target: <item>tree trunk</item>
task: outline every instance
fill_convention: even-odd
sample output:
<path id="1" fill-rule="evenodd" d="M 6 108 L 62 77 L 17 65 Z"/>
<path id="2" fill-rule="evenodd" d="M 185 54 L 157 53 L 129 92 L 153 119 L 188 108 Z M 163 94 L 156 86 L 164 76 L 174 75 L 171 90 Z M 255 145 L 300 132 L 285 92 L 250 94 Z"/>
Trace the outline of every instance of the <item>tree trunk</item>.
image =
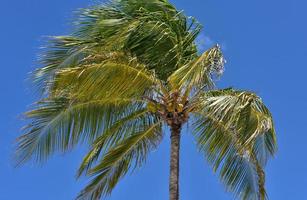
<path id="1" fill-rule="evenodd" d="M 170 163 L 170 167 L 169 194 L 170 200 L 179 200 L 179 163 L 180 143 L 180 139 L 181 125 L 176 125 L 171 127 L 171 144 Z"/>

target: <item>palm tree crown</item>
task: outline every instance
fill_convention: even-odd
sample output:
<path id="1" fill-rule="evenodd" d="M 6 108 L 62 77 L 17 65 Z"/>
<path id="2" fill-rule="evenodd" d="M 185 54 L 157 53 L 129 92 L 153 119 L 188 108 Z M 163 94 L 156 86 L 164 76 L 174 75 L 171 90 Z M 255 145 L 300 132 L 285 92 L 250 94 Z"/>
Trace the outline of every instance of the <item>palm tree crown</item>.
<path id="1" fill-rule="evenodd" d="M 216 90 L 214 86 L 214 77 L 222 75 L 225 61 L 219 46 L 214 46 L 200 55 L 194 42 L 201 30 L 201 25 L 193 18 L 185 16 L 166 0 L 115 0 L 108 3 L 80 10 L 73 33 L 68 36 L 51 37 L 40 59 L 42 66 L 33 72 L 33 81 L 42 93 L 41 98 L 26 115 L 30 122 L 24 129 L 25 134 L 18 138 L 17 157 L 20 164 L 32 159 L 42 162 L 55 152 L 65 152 L 81 143 L 89 144 L 90 149 L 80 166 L 77 176 L 90 176 L 92 180 L 80 193 L 76 199 L 100 199 L 110 194 L 119 181 L 128 171 L 142 166 L 150 151 L 156 148 L 164 137 L 163 123 L 171 128 L 172 147 L 171 154 L 170 200 L 179 200 L 179 163 L 178 165 L 181 128 L 187 121 L 191 121 L 197 146 L 220 176 L 228 191 L 233 192 L 237 198 L 247 200 L 266 199 L 264 167 L 268 159 L 276 150 L 276 137 L 271 114 L 260 98 L 251 92 L 231 89 Z"/>

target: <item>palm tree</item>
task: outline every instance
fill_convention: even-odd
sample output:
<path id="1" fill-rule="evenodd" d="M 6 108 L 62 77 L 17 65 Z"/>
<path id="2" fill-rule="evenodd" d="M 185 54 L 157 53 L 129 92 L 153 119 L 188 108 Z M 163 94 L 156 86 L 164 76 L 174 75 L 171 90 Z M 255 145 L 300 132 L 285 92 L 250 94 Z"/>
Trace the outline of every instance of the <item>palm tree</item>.
<path id="1" fill-rule="evenodd" d="M 33 72 L 33 81 L 41 94 L 41 98 L 35 105 L 33 109 L 25 114 L 30 121 L 24 129 L 24 135 L 18 138 L 18 145 L 16 153 L 19 165 L 33 159 L 42 163 L 54 152 L 67 152 L 78 144 L 87 144 L 90 148 L 78 171 L 78 177 L 85 175 L 91 177 L 91 181 L 80 193 L 77 198 L 96 200 L 109 195 L 122 177 L 129 171 L 142 166 L 149 153 L 157 147 L 165 135 L 163 125 L 170 127 L 171 148 L 170 163 L 169 200 L 179 200 L 179 158 L 181 129 L 189 120 L 193 125 L 192 133 L 195 137 L 199 149 L 206 157 L 228 190 L 240 199 L 249 200 L 266 199 L 264 167 L 269 157 L 273 155 L 276 149 L 276 138 L 271 114 L 260 98 L 253 93 L 230 88 L 217 90 L 214 85 L 215 78 L 222 74 L 225 62 L 220 47 L 217 45 L 200 54 L 197 49 L 195 40 L 201 30 L 201 26 L 194 18 L 185 16 L 166 0 L 116 0 L 108 3 L 80 10 L 71 35 L 52 37 L 48 40 L 47 47 L 40 58 L 41 67 Z"/>

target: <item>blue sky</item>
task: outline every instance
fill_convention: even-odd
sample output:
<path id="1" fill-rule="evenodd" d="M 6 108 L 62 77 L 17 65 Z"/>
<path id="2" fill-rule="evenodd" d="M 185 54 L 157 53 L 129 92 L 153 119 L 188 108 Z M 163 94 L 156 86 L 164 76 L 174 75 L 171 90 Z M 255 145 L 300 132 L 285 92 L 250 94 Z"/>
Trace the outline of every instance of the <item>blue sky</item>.
<path id="1" fill-rule="evenodd" d="M 267 189 L 271 200 L 302 200 L 307 199 L 306 187 L 307 183 L 307 135 L 305 127 L 307 123 L 306 113 L 307 109 L 306 76 L 307 39 L 306 12 L 307 2 L 303 0 L 238 0 L 234 1 L 224 0 L 173 0 L 178 9 L 183 9 L 189 15 L 195 16 L 204 26 L 203 36 L 199 39 L 203 49 L 209 44 L 220 43 L 224 49 L 227 62 L 225 74 L 218 83 L 221 88 L 231 86 L 242 89 L 249 89 L 258 93 L 271 110 L 274 116 L 278 137 L 279 149 L 275 159 L 270 161 L 267 167 Z M 36 56 L 39 51 L 38 47 L 42 44 L 42 35 L 58 35 L 68 33 L 72 11 L 78 8 L 93 4 L 95 1 L 85 0 L 64 1 L 60 0 L 47 1 L 37 0 L 18 1 L 14 0 L 1 0 L 0 15 L 0 56 L 1 60 L 0 87 L 0 190 L 0 200 L 65 200 L 72 199 L 88 180 L 75 181 L 75 170 L 80 162 L 84 148 L 80 148 L 66 155 L 57 155 L 53 157 L 44 165 L 40 166 L 30 163 L 20 168 L 14 168 L 12 164 L 13 147 L 15 138 L 21 134 L 20 129 L 24 123 L 19 117 L 35 99 L 30 87 L 26 80 L 28 72 L 34 69 Z M 164 142 L 157 151 L 152 153 L 145 167 L 132 175 L 127 176 L 116 188 L 110 200 L 132 199 L 137 200 L 168 200 L 168 174 L 169 140 L 167 136 Z M 185 131 L 183 136 L 181 166 L 181 200 L 188 200 L 208 199 L 213 200 L 231 200 L 232 196 L 226 193 L 217 176 L 213 174 L 202 155 L 198 153 L 189 132 Z M 208 44 L 202 44 L 203 40 Z"/>

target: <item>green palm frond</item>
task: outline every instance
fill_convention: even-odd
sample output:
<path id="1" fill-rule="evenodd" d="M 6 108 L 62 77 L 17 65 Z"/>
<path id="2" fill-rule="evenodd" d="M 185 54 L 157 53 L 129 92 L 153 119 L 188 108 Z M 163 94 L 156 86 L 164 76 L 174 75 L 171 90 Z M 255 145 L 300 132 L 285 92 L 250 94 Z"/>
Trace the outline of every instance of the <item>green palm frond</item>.
<path id="1" fill-rule="evenodd" d="M 205 116 L 198 118 L 198 121 L 194 124 L 196 139 L 200 150 L 204 152 L 209 162 L 213 167 L 215 172 L 219 169 L 221 181 L 225 184 L 228 191 L 232 192 L 241 199 L 248 200 L 256 200 L 258 193 L 258 179 L 255 166 L 250 161 L 245 149 L 237 144 L 237 140 L 236 136 L 231 129 L 226 129 L 223 124 L 223 123 Z"/>
<path id="2" fill-rule="evenodd" d="M 54 78 L 54 76 L 58 69 L 74 67 L 80 63 L 83 58 L 87 55 L 86 53 L 87 49 L 91 46 L 88 41 L 85 41 L 79 38 L 71 36 L 57 36 L 55 37 L 49 37 L 49 38 L 43 52 L 39 58 L 39 63 L 44 67 L 37 68 L 32 74 L 33 82 L 45 93 L 48 89 L 45 84 Z"/>
<path id="3" fill-rule="evenodd" d="M 205 153 L 209 161 L 213 166 L 215 170 L 219 170 L 221 179 L 229 190 L 234 192 L 238 196 L 245 200 L 258 199 L 259 195 L 265 193 L 263 182 L 261 182 L 262 176 L 258 167 L 264 167 L 265 162 L 269 157 L 273 155 L 276 149 L 276 140 L 271 115 L 258 97 L 252 93 L 241 91 L 235 91 L 231 89 L 226 90 L 212 91 L 204 94 L 196 108 L 192 112 L 196 113 L 195 129 L 195 133 L 199 148 Z M 259 142 L 265 138 L 265 144 Z"/>
<path id="4" fill-rule="evenodd" d="M 33 110 L 26 113 L 26 117 L 32 121 L 29 125 L 24 128 L 25 134 L 18 138 L 17 158 L 19 163 L 22 163 L 34 157 L 34 160 L 40 162 L 45 160 L 53 153 L 57 151 L 65 152 L 75 146 L 77 143 L 85 141 L 90 143 L 104 130 L 108 129 L 116 121 L 126 115 L 144 108 L 144 102 L 140 100 L 117 98 L 108 98 L 97 100 L 91 100 L 80 102 L 73 102 L 64 97 L 52 99 L 45 99 L 37 103 L 36 108 Z"/>
<path id="5" fill-rule="evenodd" d="M 244 91 L 238 91 L 231 89 L 227 89 L 223 90 L 214 90 L 206 93 L 202 93 L 196 98 L 196 102 L 193 106 L 192 112 L 196 112 L 200 111 L 224 124 L 227 127 L 233 128 L 234 126 L 238 131 L 241 139 L 245 141 L 244 145 L 250 145 L 255 142 L 257 137 L 263 135 L 267 136 L 266 140 L 266 144 L 268 152 L 273 155 L 276 149 L 276 139 L 274 127 L 272 118 L 271 114 L 262 101 L 258 96 L 253 93 Z"/>
<path id="6" fill-rule="evenodd" d="M 52 95 L 60 95 L 63 91 L 69 93 L 73 97 L 77 95 L 77 98 L 97 99 L 110 96 L 115 97 L 141 97 L 147 90 L 147 92 L 161 85 L 154 75 L 147 70 L 144 66 L 133 63 L 108 62 L 100 64 L 94 64 L 78 68 L 66 69 L 59 71 L 53 81 L 49 84 L 51 89 Z"/>
<path id="7" fill-rule="evenodd" d="M 185 87 L 189 88 L 196 87 L 200 89 L 206 87 L 212 88 L 213 84 L 212 76 L 216 74 L 219 75 L 223 72 L 223 69 L 225 61 L 219 46 L 218 45 L 203 53 L 202 55 L 198 57 L 186 64 L 181 67 L 172 74 L 168 79 L 171 85 L 175 88 L 179 88 L 181 89 Z"/>
<path id="8" fill-rule="evenodd" d="M 87 171 L 87 174 L 94 177 L 90 183 L 80 194 L 77 199 L 98 199 L 104 196 L 109 195 L 118 182 L 129 170 L 129 169 L 133 169 L 142 165 L 146 159 L 147 155 L 151 149 L 154 149 L 160 142 L 162 138 L 161 125 L 161 121 L 158 121 L 150 125 L 142 127 L 139 131 L 131 134 L 127 134 L 124 138 L 115 144 L 110 148 L 106 150 L 98 164 L 92 168 Z M 99 139 L 96 144 L 100 145 L 99 144 Z M 94 144 L 94 149 L 97 148 Z"/>
<path id="9" fill-rule="evenodd" d="M 114 122 L 110 128 L 106 129 L 95 141 L 90 151 L 84 158 L 82 162 L 78 171 L 78 176 L 79 178 L 82 174 L 86 174 L 93 164 L 99 157 L 103 149 L 105 151 L 113 145 L 117 143 L 128 135 L 137 132 L 140 128 L 145 126 L 149 126 L 157 120 L 153 115 L 152 117 L 146 107 L 130 114 Z"/>

